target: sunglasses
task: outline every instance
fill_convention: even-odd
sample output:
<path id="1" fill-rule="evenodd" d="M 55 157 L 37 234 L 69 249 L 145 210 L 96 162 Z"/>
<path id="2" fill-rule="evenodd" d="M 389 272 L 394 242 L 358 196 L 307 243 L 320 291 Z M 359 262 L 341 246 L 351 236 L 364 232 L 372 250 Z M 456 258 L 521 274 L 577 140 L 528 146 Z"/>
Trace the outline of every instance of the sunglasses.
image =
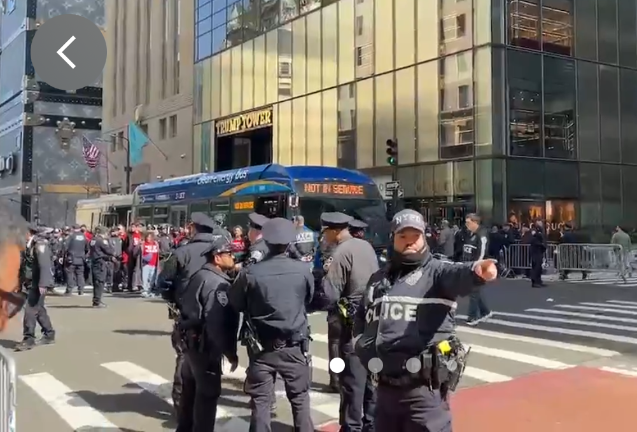
<path id="1" fill-rule="evenodd" d="M 21 292 L 6 292 L 0 290 L 0 301 L 5 303 L 7 305 L 6 310 L 8 317 L 12 318 L 20 312 L 23 308 L 26 302 L 27 298 L 26 293 Z"/>

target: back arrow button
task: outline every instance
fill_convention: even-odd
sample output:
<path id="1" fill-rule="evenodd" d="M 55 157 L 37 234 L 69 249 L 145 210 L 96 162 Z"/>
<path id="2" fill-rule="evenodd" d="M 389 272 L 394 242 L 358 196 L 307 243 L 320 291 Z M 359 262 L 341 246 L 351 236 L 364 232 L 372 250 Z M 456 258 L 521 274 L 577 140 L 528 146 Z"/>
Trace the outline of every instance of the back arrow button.
<path id="1" fill-rule="evenodd" d="M 73 69 L 75 69 L 75 65 L 64 53 L 65 50 L 76 40 L 75 36 L 72 36 L 57 52 L 58 55 Z"/>

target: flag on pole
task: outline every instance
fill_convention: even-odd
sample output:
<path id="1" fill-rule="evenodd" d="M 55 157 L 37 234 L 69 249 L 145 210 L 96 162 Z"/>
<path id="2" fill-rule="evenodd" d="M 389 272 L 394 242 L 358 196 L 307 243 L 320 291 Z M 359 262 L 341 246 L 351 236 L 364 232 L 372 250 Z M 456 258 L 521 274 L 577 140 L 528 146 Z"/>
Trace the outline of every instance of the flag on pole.
<path id="1" fill-rule="evenodd" d="M 143 161 L 143 149 L 150 141 L 148 137 L 134 122 L 130 122 L 128 129 L 128 134 L 130 158 L 130 166 L 132 167 L 141 164 Z"/>
<path id="2" fill-rule="evenodd" d="M 92 169 L 96 168 L 99 163 L 101 152 L 99 148 L 91 141 L 84 135 L 82 135 L 82 141 L 83 151 L 82 149 L 84 159 L 87 166 Z"/>

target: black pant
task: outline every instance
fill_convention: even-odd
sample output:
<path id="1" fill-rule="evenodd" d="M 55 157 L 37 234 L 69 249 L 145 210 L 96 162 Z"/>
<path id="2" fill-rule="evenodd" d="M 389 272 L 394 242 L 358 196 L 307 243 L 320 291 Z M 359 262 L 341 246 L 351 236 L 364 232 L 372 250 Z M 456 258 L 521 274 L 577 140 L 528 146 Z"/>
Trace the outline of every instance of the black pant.
<path id="1" fill-rule="evenodd" d="M 67 265 L 67 291 L 70 292 L 73 288 L 77 287 L 79 291 L 83 290 L 85 285 L 85 281 L 84 272 L 85 268 L 83 263 L 81 264 L 71 264 Z"/>
<path id="2" fill-rule="evenodd" d="M 102 303 L 102 298 L 106 281 L 106 272 L 107 262 L 102 259 L 96 259 L 91 263 L 91 267 L 93 280 L 93 304 L 98 305 Z"/>
<path id="3" fill-rule="evenodd" d="M 218 400 L 221 392 L 221 359 L 211 359 L 208 353 L 202 353 L 197 351 L 189 350 L 184 354 L 184 359 L 182 371 L 183 386 L 178 417 L 178 426 L 176 432 L 207 432 L 214 431 Z"/>
<path id="4" fill-rule="evenodd" d="M 173 405 L 176 412 L 177 418 L 179 418 L 181 410 L 182 402 L 183 382 L 182 375 L 184 360 L 184 352 L 185 348 L 176 325 L 174 325 L 171 335 L 171 343 L 176 355 L 176 360 L 173 379 L 172 394 Z"/>
<path id="5" fill-rule="evenodd" d="M 306 358 L 300 346 L 295 346 L 273 351 L 263 352 L 257 355 L 250 355 L 250 364 L 247 370 L 244 390 L 251 398 L 251 404 L 252 410 L 250 426 L 250 432 L 271 432 L 271 415 L 270 411 L 272 392 L 274 384 L 274 376 L 278 373 L 283 379 L 287 397 L 291 405 L 294 425 L 294 430 L 298 432 L 314 432 L 311 415 L 309 394 L 310 386 L 310 368 Z"/>
<path id="6" fill-rule="evenodd" d="M 339 414 L 339 421 L 342 432 L 359 432 L 363 430 L 363 408 L 365 397 L 365 392 L 367 377 L 367 372 L 366 368 L 362 363 L 359 357 L 355 354 L 351 335 L 341 334 L 341 343 L 339 347 L 341 356 L 345 363 L 345 369 L 339 375 L 339 382 L 341 390 L 341 400 Z"/>
<path id="7" fill-rule="evenodd" d="M 530 278 L 533 285 L 541 285 L 542 281 L 541 277 L 542 275 L 542 270 L 543 254 L 541 253 L 533 252 L 531 255 L 531 263 Z"/>
<path id="8" fill-rule="evenodd" d="M 401 388 L 378 385 L 378 407 L 376 411 L 376 430 L 381 431 L 410 432 L 452 432 L 452 418 L 448 401 L 442 397 L 439 390 L 431 390 L 425 386 L 413 388 Z"/>
<path id="9" fill-rule="evenodd" d="M 336 314 L 328 314 L 327 318 L 328 338 L 328 354 L 330 362 L 334 358 L 340 357 L 340 351 L 339 347 L 340 343 L 340 336 L 342 329 L 340 317 Z M 338 374 L 336 374 L 330 370 L 330 387 L 338 383 Z"/>
<path id="10" fill-rule="evenodd" d="M 55 333 L 50 318 L 45 307 L 45 302 L 46 292 L 41 293 L 38 287 L 31 287 L 27 294 L 27 299 L 24 310 L 23 329 L 23 340 L 33 340 L 36 336 L 36 323 L 40 325 L 44 336 L 48 338 L 55 338 Z"/>

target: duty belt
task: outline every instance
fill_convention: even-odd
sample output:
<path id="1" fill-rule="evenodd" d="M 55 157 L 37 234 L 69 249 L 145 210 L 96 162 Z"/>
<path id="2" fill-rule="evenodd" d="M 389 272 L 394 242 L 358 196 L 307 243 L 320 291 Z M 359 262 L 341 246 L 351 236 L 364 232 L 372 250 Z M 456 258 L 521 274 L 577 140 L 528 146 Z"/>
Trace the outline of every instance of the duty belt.
<path id="1" fill-rule="evenodd" d="M 271 341 L 267 341 L 263 343 L 263 349 L 266 351 L 278 351 L 284 348 L 294 347 L 301 346 L 302 342 L 301 341 L 285 340 L 280 339 L 276 339 Z"/>

